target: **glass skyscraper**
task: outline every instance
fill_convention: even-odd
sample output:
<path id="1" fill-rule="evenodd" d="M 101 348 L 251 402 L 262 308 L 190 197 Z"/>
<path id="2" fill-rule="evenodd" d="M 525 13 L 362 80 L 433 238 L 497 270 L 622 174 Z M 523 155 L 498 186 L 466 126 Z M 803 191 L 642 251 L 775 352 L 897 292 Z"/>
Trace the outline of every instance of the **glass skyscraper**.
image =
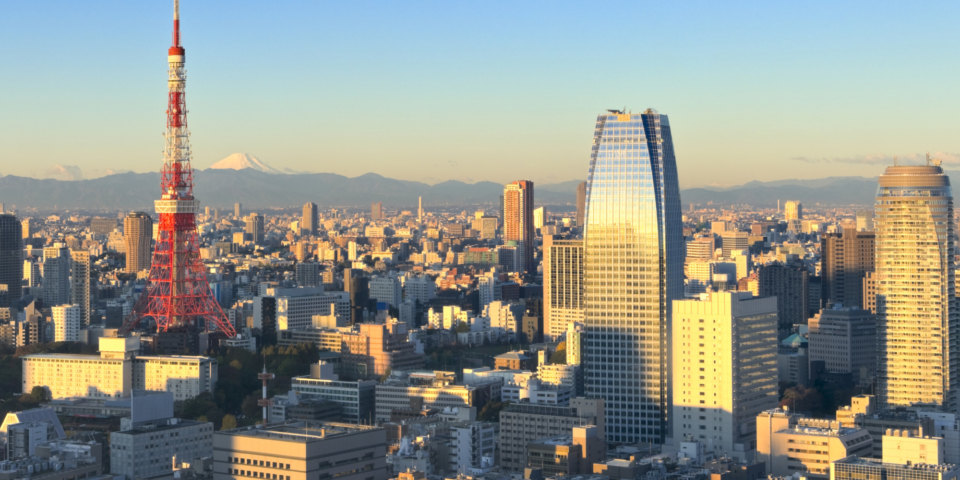
<path id="1" fill-rule="evenodd" d="M 954 412 L 957 403 L 960 320 L 955 289 L 956 226 L 954 222 L 952 193 L 948 177 L 938 165 L 890 166 L 880 178 L 875 207 L 876 251 L 875 274 L 877 286 L 878 365 L 879 395 L 882 404 L 888 406 L 908 406 L 914 404 L 930 404 L 942 406 Z"/>
<path id="2" fill-rule="evenodd" d="M 683 290 L 683 245 L 680 202 L 675 158 L 668 117 L 649 109 L 642 114 L 613 111 L 598 116 L 592 150 L 586 201 L 583 269 L 586 336 L 583 360 L 586 396 L 602 398 L 605 402 L 607 440 L 613 443 L 662 442 L 668 431 L 671 404 L 670 375 L 670 310 L 672 300 L 681 298 Z"/>

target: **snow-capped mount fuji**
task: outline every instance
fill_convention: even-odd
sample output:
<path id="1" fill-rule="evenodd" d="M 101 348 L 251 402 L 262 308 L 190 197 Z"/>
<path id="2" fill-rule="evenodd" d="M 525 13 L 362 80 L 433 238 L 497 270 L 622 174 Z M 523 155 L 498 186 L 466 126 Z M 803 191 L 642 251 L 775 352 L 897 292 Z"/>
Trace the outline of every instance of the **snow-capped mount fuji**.
<path id="1" fill-rule="evenodd" d="M 266 164 L 254 156 L 246 153 L 234 153 L 213 164 L 209 169 L 222 170 L 239 170 L 250 169 L 265 173 L 280 174 L 285 173 Z"/>

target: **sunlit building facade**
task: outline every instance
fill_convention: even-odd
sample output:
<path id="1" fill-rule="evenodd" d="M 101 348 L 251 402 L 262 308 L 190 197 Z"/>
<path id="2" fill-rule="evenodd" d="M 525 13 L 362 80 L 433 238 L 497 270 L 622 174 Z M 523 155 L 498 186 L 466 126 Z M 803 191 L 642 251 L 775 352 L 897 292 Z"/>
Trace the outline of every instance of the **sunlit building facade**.
<path id="1" fill-rule="evenodd" d="M 876 298 L 879 358 L 878 373 L 880 402 L 886 406 L 907 406 L 920 403 L 944 406 L 953 412 L 957 405 L 958 330 L 960 326 L 955 289 L 956 226 L 954 222 L 952 195 L 948 177 L 938 165 L 890 166 L 880 178 L 875 206 L 876 250 Z"/>
<path id="2" fill-rule="evenodd" d="M 586 202 L 584 241 L 584 297 L 586 336 L 583 357 L 586 396 L 605 400 L 607 441 L 612 443 L 661 442 L 668 433 L 671 396 L 669 381 L 671 301 L 683 297 L 683 250 L 679 191 L 674 153 L 668 117 L 651 110 L 642 113 L 610 112 L 598 116 L 592 151 Z"/>

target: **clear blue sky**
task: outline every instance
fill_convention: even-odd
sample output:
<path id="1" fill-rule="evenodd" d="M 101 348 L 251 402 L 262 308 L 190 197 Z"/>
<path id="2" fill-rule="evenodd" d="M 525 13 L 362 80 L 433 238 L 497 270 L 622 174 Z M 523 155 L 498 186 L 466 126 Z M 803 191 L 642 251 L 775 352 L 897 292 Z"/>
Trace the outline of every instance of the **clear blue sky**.
<path id="1" fill-rule="evenodd" d="M 744 183 L 748 180 L 878 174 L 889 157 L 936 152 L 949 163 L 960 162 L 960 99 L 957 91 L 960 74 L 960 2 L 676 2 L 236 1 L 182 0 L 181 13 L 188 72 L 187 96 L 195 167 L 204 168 L 233 152 L 249 152 L 274 167 L 357 175 L 369 172 L 432 183 L 448 179 L 505 181 L 527 177 L 543 183 L 585 178 L 596 114 L 608 108 L 657 109 L 672 119 L 681 186 Z M 166 49 L 170 42 L 171 0 L 89 1 L 6 1 L 0 21 L 5 66 L 0 69 L 0 174 L 50 176 L 61 166 L 76 166 L 89 178 L 111 170 L 158 170 L 164 121 Z"/>

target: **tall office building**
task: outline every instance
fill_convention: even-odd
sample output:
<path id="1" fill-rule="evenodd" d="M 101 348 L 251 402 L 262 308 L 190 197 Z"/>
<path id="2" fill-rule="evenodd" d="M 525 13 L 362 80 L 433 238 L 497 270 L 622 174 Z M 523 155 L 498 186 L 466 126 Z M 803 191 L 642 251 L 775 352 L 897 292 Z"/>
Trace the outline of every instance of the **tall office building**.
<path id="1" fill-rule="evenodd" d="M 382 202 L 375 202 L 371 204 L 371 220 L 382 220 L 384 217 L 383 210 L 383 206 Z"/>
<path id="2" fill-rule="evenodd" d="M 531 272 L 536 268 L 533 264 L 533 257 L 535 234 L 533 218 L 534 186 L 533 182 L 528 180 L 518 180 L 505 185 L 503 196 L 503 242 L 513 241 L 517 242 L 519 253 L 519 264 L 515 270 L 523 272 Z"/>
<path id="3" fill-rule="evenodd" d="M 242 205 L 239 201 L 234 204 L 234 216 L 237 220 L 242 218 Z"/>
<path id="4" fill-rule="evenodd" d="M 42 298 L 45 305 L 51 306 L 70 303 L 70 280 L 71 260 L 69 250 L 66 246 L 60 243 L 55 243 L 54 246 L 43 248 L 43 265 Z"/>
<path id="5" fill-rule="evenodd" d="M 153 232 L 153 222 L 150 215 L 144 212 L 132 212 L 125 217 L 124 222 L 124 238 L 126 245 L 126 266 L 125 271 L 128 273 L 135 273 L 144 270 L 149 270 L 151 262 L 151 243 Z"/>
<path id="6" fill-rule="evenodd" d="M 880 178 L 875 206 L 876 250 L 876 277 L 878 329 L 878 391 L 881 404 L 888 406 L 904 406 L 919 403 L 940 405 L 954 412 L 957 406 L 958 374 L 960 321 L 955 290 L 956 225 L 954 221 L 952 193 L 948 177 L 939 165 L 919 166 L 890 166 Z"/>
<path id="7" fill-rule="evenodd" d="M 848 227 L 843 229 L 842 233 L 826 235 L 821 240 L 821 260 L 822 294 L 824 304 L 831 303 L 852 307 L 860 307 L 863 303 L 863 280 L 865 275 L 874 270 L 875 260 L 875 236 L 873 232 L 863 231 Z"/>
<path id="8" fill-rule="evenodd" d="M 15 303 L 21 297 L 21 283 L 23 276 L 23 248 L 22 223 L 12 214 L 0 214 L 0 285 L 7 285 L 7 303 L 0 303 L 0 307 L 7 307 Z"/>
<path id="9" fill-rule="evenodd" d="M 701 299 L 677 300 L 673 302 L 672 337 L 673 435 L 679 441 L 700 441 L 707 451 L 718 456 L 734 456 L 745 460 L 756 447 L 756 416 L 766 410 L 776 408 L 778 403 L 777 345 L 777 317 L 776 298 L 754 298 L 750 292 L 717 292 L 703 295 Z"/>
<path id="10" fill-rule="evenodd" d="M 671 301 L 683 295 L 683 251 L 680 202 L 675 159 L 668 117 L 649 109 L 640 115 L 616 111 L 598 116 L 589 169 L 584 237 L 584 296 L 586 339 L 583 358 L 586 397 L 605 399 L 607 440 L 613 443 L 662 442 L 669 429 L 668 414 L 672 404 L 669 381 Z"/>
<path id="11" fill-rule="evenodd" d="M 559 240 L 548 234 L 543 240 L 543 269 L 544 333 L 553 341 L 564 335 L 570 322 L 583 322 L 584 315 L 583 304 L 583 242 L 579 240 Z"/>
<path id="12" fill-rule="evenodd" d="M 582 228 L 584 224 L 585 206 L 586 198 L 587 182 L 580 182 L 577 187 L 576 212 L 576 225 Z"/>
<path id="13" fill-rule="evenodd" d="M 89 252 L 85 250 L 71 251 L 72 271 L 70 285 L 70 303 L 78 307 L 82 326 L 86 326 L 90 325 L 91 313 L 91 258 Z"/>
<path id="14" fill-rule="evenodd" d="M 318 228 L 318 205 L 312 202 L 306 202 L 303 207 L 301 224 L 300 225 L 301 232 L 308 235 L 316 235 Z"/>
<path id="15" fill-rule="evenodd" d="M 265 232 L 264 217 L 257 213 L 252 213 L 245 219 L 245 233 L 250 236 L 251 240 L 255 245 L 259 245 L 263 243 L 265 238 Z"/>
<path id="16" fill-rule="evenodd" d="M 424 213 L 422 196 L 418 196 L 418 222 L 422 222 L 423 215 Z"/>

